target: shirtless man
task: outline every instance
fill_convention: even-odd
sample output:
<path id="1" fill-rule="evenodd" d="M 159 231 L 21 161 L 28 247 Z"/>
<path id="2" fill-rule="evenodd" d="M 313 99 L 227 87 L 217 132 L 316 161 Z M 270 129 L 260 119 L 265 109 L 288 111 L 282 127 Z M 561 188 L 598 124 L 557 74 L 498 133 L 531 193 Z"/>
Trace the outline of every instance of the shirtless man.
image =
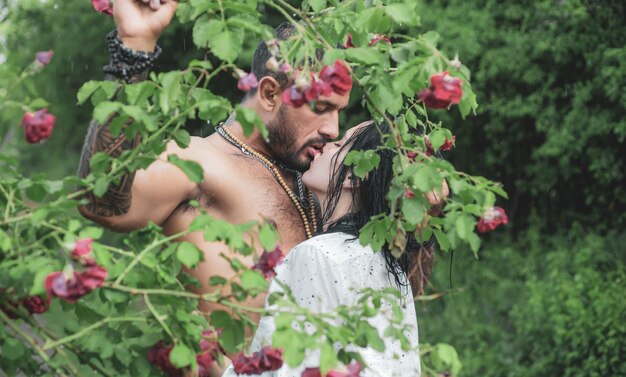
<path id="1" fill-rule="evenodd" d="M 282 249 L 287 251 L 307 238 L 304 223 L 313 223 L 305 199 L 301 206 L 308 216 L 306 222 L 278 178 L 259 159 L 242 153 L 241 148 L 234 145 L 241 142 L 267 159 L 275 160 L 292 169 L 302 171 L 307 169 L 314 156 L 320 152 L 325 142 L 338 137 L 338 114 L 348 104 L 349 94 L 341 96 L 334 93 L 317 101 L 313 110 L 308 105 L 297 108 L 281 103 L 281 93 L 287 83 L 265 67 L 269 54 L 262 43 L 255 54 L 253 69 L 259 79 L 258 90 L 249 92 L 241 106 L 254 109 L 266 125 L 270 135 L 268 144 L 256 130 L 249 138 L 244 135 L 241 125 L 235 121 L 227 122 L 221 135 L 217 132 L 205 138 L 193 137 L 187 149 L 181 149 L 173 142 L 169 143 L 165 153 L 147 168 L 123 177 L 120 184 L 111 188 L 102 198 L 89 197 L 89 204 L 78 208 L 84 216 L 108 228 L 118 231 L 129 231 L 143 227 L 150 221 L 162 226 L 165 234 L 174 234 L 186 230 L 199 211 L 188 204 L 190 200 L 197 200 L 210 216 L 236 224 L 267 219 L 274 222 L 280 236 Z M 172 0 L 116 0 L 113 15 L 117 26 L 118 36 L 125 46 L 137 51 L 154 51 L 158 37 L 174 16 L 177 3 Z M 225 249 L 224 244 L 205 241 L 200 231 L 181 238 L 198 246 L 205 254 L 204 260 L 192 273 L 202 285 L 200 292 L 210 292 L 209 276 L 220 275 L 229 278 L 234 274 L 229 265 L 219 254 Z M 79 175 L 84 178 L 89 174 L 89 158 L 101 150 L 117 156 L 124 149 L 133 148 L 130 141 L 120 142 L 111 136 L 107 124 L 101 125 L 92 122 L 89 128 L 79 166 Z M 202 183 L 192 183 L 180 169 L 166 161 L 169 154 L 199 163 L 205 172 Z M 274 165 L 287 187 L 297 195 L 296 173 Z M 133 75 L 129 81 L 137 81 L 146 76 L 145 72 Z M 248 304 L 263 306 L 263 297 Z M 251 256 L 241 261 L 251 266 L 253 261 Z M 204 304 L 200 309 L 210 311 L 212 306 Z"/>

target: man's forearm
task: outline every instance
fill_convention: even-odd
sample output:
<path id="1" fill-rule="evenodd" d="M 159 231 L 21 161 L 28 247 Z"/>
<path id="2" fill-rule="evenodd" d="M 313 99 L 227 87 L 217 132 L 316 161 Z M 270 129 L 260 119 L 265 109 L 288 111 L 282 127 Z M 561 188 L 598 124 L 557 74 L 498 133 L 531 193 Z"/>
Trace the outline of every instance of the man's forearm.
<path id="1" fill-rule="evenodd" d="M 79 164 L 78 173 L 79 178 L 86 178 L 90 172 L 90 161 L 94 154 L 103 152 L 116 159 L 125 151 L 136 147 L 140 141 L 138 134 L 133 140 L 128 140 L 124 132 L 120 132 L 118 136 L 113 135 L 109 126 L 118 114 L 114 114 L 103 124 L 98 124 L 95 120 L 91 121 L 84 144 Z M 156 54 L 136 52 L 122 46 L 115 34 L 110 34 L 107 38 L 108 47 L 111 53 L 111 63 L 105 67 L 108 80 L 117 80 L 122 79 L 129 83 L 144 81 L 148 76 L 149 69 L 158 55 L 158 50 Z M 135 175 L 134 171 L 121 176 L 118 184 L 111 184 L 105 194 L 100 198 L 89 192 L 86 196 L 88 203 L 85 207 L 92 214 L 106 217 L 123 215 L 128 212 L 131 204 L 131 190 Z"/>
<path id="2" fill-rule="evenodd" d="M 90 160 L 93 155 L 99 152 L 103 152 L 113 157 L 118 157 L 126 150 L 134 148 L 139 142 L 139 135 L 133 140 L 127 139 L 123 131 L 116 137 L 113 136 L 108 125 L 114 117 L 113 115 L 105 124 L 99 125 L 95 120 L 91 120 L 79 163 L 78 174 L 80 178 L 84 178 L 88 176 L 90 172 Z M 135 172 L 123 174 L 118 184 L 111 184 L 105 194 L 101 197 L 96 197 L 91 191 L 85 195 L 89 202 L 85 207 L 90 212 L 98 216 L 103 216 L 108 217 L 121 215 L 127 213 L 130 207 L 131 201 L 131 190 L 134 179 Z"/>

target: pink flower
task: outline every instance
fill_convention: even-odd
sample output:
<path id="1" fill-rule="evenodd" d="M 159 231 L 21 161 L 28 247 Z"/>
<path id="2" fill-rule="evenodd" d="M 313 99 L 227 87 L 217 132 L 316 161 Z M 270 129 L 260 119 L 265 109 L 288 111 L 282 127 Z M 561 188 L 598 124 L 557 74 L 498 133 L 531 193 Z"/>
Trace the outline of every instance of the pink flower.
<path id="1" fill-rule="evenodd" d="M 210 377 L 213 364 L 214 360 L 212 354 L 207 351 L 201 353 L 196 356 L 196 360 L 198 365 L 198 377 Z"/>
<path id="2" fill-rule="evenodd" d="M 92 5 L 97 12 L 110 16 L 112 16 L 113 12 L 113 10 L 110 3 L 110 0 L 91 0 Z"/>
<path id="3" fill-rule="evenodd" d="M 287 73 L 292 71 L 292 68 L 290 64 L 285 62 L 280 65 L 280 71 L 283 73 Z"/>
<path id="4" fill-rule="evenodd" d="M 36 60 L 39 65 L 43 67 L 49 64 L 54 54 L 54 50 L 50 50 L 48 51 L 41 51 L 36 53 Z"/>
<path id="5" fill-rule="evenodd" d="M 418 97 L 424 102 L 427 107 L 435 109 L 448 108 L 453 104 L 458 104 L 462 97 L 463 93 L 461 85 L 462 84 L 462 80 L 449 75 L 447 71 L 431 76 L 431 86 L 419 92 Z"/>
<path id="6" fill-rule="evenodd" d="M 66 276 L 64 272 L 54 272 L 48 275 L 45 281 L 45 287 L 48 294 L 48 299 L 55 296 L 70 303 L 74 303 L 80 298 L 86 295 L 95 289 L 103 285 L 107 275 L 107 271 L 104 267 L 98 266 L 91 266 L 80 272 L 74 270 L 71 277 Z"/>
<path id="7" fill-rule="evenodd" d="M 406 189 L 404 193 L 404 197 L 407 198 L 414 198 L 415 195 L 414 194 L 411 190 L 407 189 Z"/>
<path id="8" fill-rule="evenodd" d="M 34 314 L 40 314 L 46 312 L 49 308 L 48 303 L 39 296 L 31 296 L 33 297 L 24 298 L 22 301 L 22 305 L 27 309 L 29 313 Z"/>
<path id="9" fill-rule="evenodd" d="M 349 69 L 339 60 L 336 60 L 333 66 L 326 66 L 322 68 L 318 75 L 320 79 L 330 85 L 334 92 L 341 96 L 345 95 L 347 93 L 351 90 L 352 84 L 352 80 Z"/>
<path id="10" fill-rule="evenodd" d="M 89 266 L 95 266 L 96 264 L 95 260 L 89 256 L 92 251 L 92 247 L 93 239 L 89 238 L 84 238 L 86 239 L 81 239 L 76 242 L 73 250 L 71 254 L 72 257 L 81 261 L 84 265 Z"/>
<path id="11" fill-rule="evenodd" d="M 34 113 L 28 112 L 24 114 L 21 122 L 21 126 L 24 130 L 27 143 L 37 143 L 50 137 L 54 128 L 56 117 L 53 115 L 48 113 L 45 108 Z"/>
<path id="12" fill-rule="evenodd" d="M 304 96 L 307 102 L 313 101 L 317 99 L 321 96 L 329 96 L 333 91 L 332 87 L 324 81 L 313 78 L 310 85 L 306 88 L 304 92 Z"/>
<path id="13" fill-rule="evenodd" d="M 453 134 L 452 139 L 445 139 L 444 143 L 440 146 L 439 151 L 447 151 L 451 150 L 454 146 L 456 138 Z M 426 148 L 427 146 L 426 155 L 428 156 L 432 156 L 436 153 L 435 152 L 430 141 L 428 136 L 426 136 L 425 140 Z"/>
<path id="14" fill-rule="evenodd" d="M 296 108 L 298 108 L 307 103 L 305 96 L 305 92 L 304 88 L 300 89 L 295 86 L 296 85 L 291 85 L 284 90 L 281 95 L 281 99 L 284 104 L 290 105 Z"/>
<path id="15" fill-rule="evenodd" d="M 274 269 L 280 262 L 284 257 L 284 255 L 281 250 L 279 246 L 277 246 L 272 252 L 268 252 L 264 250 L 259 260 L 252 268 L 261 271 L 266 278 L 270 278 L 276 275 L 276 273 Z"/>
<path id="16" fill-rule="evenodd" d="M 256 88 L 258 85 L 258 81 L 254 73 L 250 73 L 244 75 L 240 77 L 237 84 L 237 88 L 240 90 L 244 91 L 248 91 L 253 88 Z"/>
<path id="17" fill-rule="evenodd" d="M 347 366 L 347 371 L 345 372 L 334 371 L 334 370 L 329 372 L 326 376 L 327 377 L 360 377 L 360 372 L 362 368 L 360 364 L 358 362 L 354 361 Z"/>
<path id="18" fill-rule="evenodd" d="M 243 353 L 238 354 L 233 360 L 233 365 L 234 369 L 237 374 L 260 374 L 266 371 L 271 371 L 278 370 L 283 365 L 282 354 L 281 350 L 266 346 L 260 351 L 256 352 L 250 357 L 245 356 Z"/>
<path id="19" fill-rule="evenodd" d="M 369 43 L 369 46 L 372 46 L 377 43 L 381 41 L 382 41 L 390 45 L 391 45 L 391 41 L 387 36 L 376 33 Z"/>
<path id="20" fill-rule="evenodd" d="M 477 230 L 482 233 L 492 231 L 497 228 L 501 224 L 508 224 L 508 218 L 503 208 L 496 206 L 494 206 L 483 213 L 483 216 L 479 220 L 477 224 Z"/>

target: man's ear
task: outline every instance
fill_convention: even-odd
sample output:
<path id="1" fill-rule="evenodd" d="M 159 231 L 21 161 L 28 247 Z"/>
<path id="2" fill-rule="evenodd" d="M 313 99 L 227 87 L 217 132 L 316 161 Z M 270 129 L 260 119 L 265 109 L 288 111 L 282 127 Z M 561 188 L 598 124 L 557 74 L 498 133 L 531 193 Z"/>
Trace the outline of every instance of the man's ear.
<path id="1" fill-rule="evenodd" d="M 259 103 L 263 109 L 269 112 L 273 111 L 277 105 L 279 100 L 280 90 L 280 86 L 278 82 L 273 77 L 269 76 L 265 76 L 258 82 L 257 92 L 257 96 Z"/>

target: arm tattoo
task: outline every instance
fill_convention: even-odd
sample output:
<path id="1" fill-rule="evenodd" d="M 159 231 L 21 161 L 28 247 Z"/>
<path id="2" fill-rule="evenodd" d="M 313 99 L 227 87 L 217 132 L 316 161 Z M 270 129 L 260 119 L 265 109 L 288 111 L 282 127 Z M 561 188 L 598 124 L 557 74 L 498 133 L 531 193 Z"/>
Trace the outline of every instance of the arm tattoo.
<path id="1" fill-rule="evenodd" d="M 114 158 L 118 157 L 125 151 L 134 148 L 139 144 L 140 139 L 138 135 L 132 140 L 128 140 L 122 131 L 116 138 L 111 134 L 108 124 L 114 116 L 103 125 L 99 125 L 95 120 L 91 121 L 81 155 L 78 171 L 79 177 L 84 179 L 90 173 L 89 161 L 94 154 L 100 152 L 104 152 Z M 92 192 L 87 193 L 88 204 L 85 206 L 88 210 L 96 215 L 108 217 L 121 215 L 127 213 L 130 207 L 132 195 L 131 194 L 131 188 L 134 180 L 135 172 L 122 175 L 118 184 L 111 184 L 105 194 L 100 198 L 96 197 Z"/>
<path id="2" fill-rule="evenodd" d="M 107 73 L 107 80 L 123 79 L 128 83 L 137 83 L 147 79 L 149 70 L 161 53 L 161 49 L 157 46 L 155 52 L 151 53 L 134 51 L 124 46 L 117 36 L 117 32 L 113 31 L 107 35 L 107 44 L 111 57 L 111 62 L 102 69 Z M 90 172 L 89 161 L 95 153 L 103 152 L 116 159 L 125 151 L 136 147 L 140 140 L 139 134 L 132 140 L 128 140 L 124 132 L 120 132 L 118 136 L 113 136 L 110 130 L 109 125 L 116 116 L 114 113 L 102 126 L 94 120 L 91 121 L 81 155 L 78 171 L 79 178 L 86 178 Z M 86 208 L 92 213 L 98 216 L 108 217 L 121 215 L 127 213 L 131 205 L 131 190 L 135 175 L 134 171 L 121 176 L 118 184 L 111 184 L 105 194 L 100 199 L 90 192 L 85 195 L 88 200 Z M 127 128 L 132 119 L 122 127 Z"/>

